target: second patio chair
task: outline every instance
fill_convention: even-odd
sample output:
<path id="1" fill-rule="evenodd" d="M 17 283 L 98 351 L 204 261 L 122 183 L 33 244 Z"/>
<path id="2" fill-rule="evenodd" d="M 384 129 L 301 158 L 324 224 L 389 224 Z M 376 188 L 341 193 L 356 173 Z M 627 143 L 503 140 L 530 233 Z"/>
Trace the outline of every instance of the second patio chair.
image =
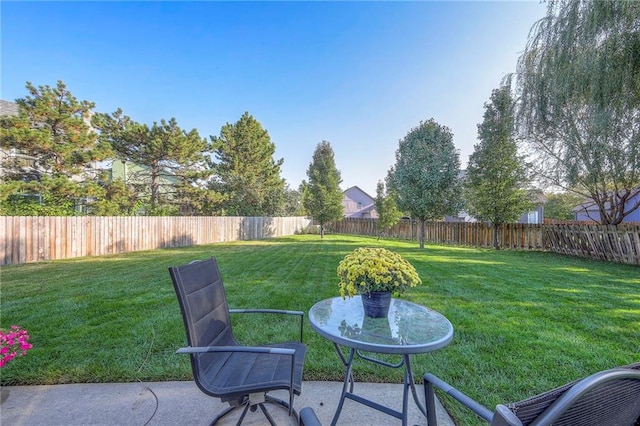
<path id="1" fill-rule="evenodd" d="M 289 410 L 289 416 L 294 415 L 297 419 L 298 415 L 293 408 L 294 395 L 300 395 L 306 346 L 302 342 L 303 312 L 266 309 L 254 309 L 234 310 L 229 308 L 219 269 L 215 258 L 175 267 L 168 268 L 181 309 L 189 347 L 181 348 L 176 352 L 190 355 L 192 370 L 195 382 L 201 391 L 210 396 L 219 398 L 230 405 L 212 420 L 211 425 L 235 409 L 245 407 L 237 423 L 241 424 L 248 410 L 254 411 L 259 407 L 271 424 L 275 424 L 263 403 L 267 402 L 276 404 Z M 248 313 L 296 315 L 300 317 L 300 342 L 279 343 L 262 346 L 243 346 L 234 338 L 229 313 Z M 285 390 L 289 392 L 288 402 L 267 394 L 275 390 Z"/>
<path id="2" fill-rule="evenodd" d="M 492 426 L 545 426 L 552 425 L 575 426 L 640 426 L 640 362 L 627 366 L 599 372 L 530 398 L 514 403 L 497 405 L 495 411 L 490 410 L 432 374 L 424 374 L 424 382 L 429 426 L 436 426 L 434 386 L 439 388 L 479 416 Z"/>

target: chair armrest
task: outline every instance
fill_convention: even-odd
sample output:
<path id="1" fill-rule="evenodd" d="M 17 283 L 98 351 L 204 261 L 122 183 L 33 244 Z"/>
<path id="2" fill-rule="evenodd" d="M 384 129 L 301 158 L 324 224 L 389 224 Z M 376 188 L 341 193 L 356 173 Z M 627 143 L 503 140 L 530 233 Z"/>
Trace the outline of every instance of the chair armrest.
<path id="1" fill-rule="evenodd" d="M 303 316 L 305 312 L 301 311 L 282 310 L 274 309 L 229 309 L 229 313 L 268 313 L 281 314 L 296 315 Z"/>
<path id="2" fill-rule="evenodd" d="M 501 426 L 523 426 L 522 421 L 517 417 L 513 411 L 512 411 L 506 406 L 502 404 L 497 404 L 492 425 Z"/>
<path id="3" fill-rule="evenodd" d="M 322 426 L 314 410 L 310 407 L 303 407 L 299 413 L 300 417 L 300 424 L 304 426 Z"/>
<path id="4" fill-rule="evenodd" d="M 262 347 L 238 346 L 216 346 L 214 347 L 186 347 L 180 348 L 175 352 L 178 354 L 206 353 L 223 352 L 235 352 L 258 353 L 263 353 L 292 356 L 296 353 L 295 349 Z"/>
<path id="5" fill-rule="evenodd" d="M 435 398 L 433 390 L 433 386 L 439 388 L 447 394 L 471 410 L 477 415 L 489 423 L 491 423 L 493 419 L 494 413 L 486 407 L 471 398 L 439 378 L 427 372 L 424 376 L 425 396 L 427 399 L 427 404 Z M 435 425 L 435 414 L 433 420 L 428 422 L 429 426 Z M 428 414 L 435 411 L 436 410 L 428 410 Z"/>
<path id="6" fill-rule="evenodd" d="M 300 317 L 300 342 L 303 343 L 303 324 L 304 312 L 300 311 L 285 310 L 273 309 L 229 309 L 229 314 L 236 313 L 256 313 L 273 314 L 296 315 Z"/>
<path id="7" fill-rule="evenodd" d="M 295 354 L 297 350 L 286 348 L 256 347 L 244 346 L 218 346 L 216 347 L 184 347 L 180 348 L 175 352 L 178 354 L 211 353 L 219 353 L 223 352 L 232 353 L 234 352 L 272 354 L 281 355 L 285 355 L 290 357 L 289 400 L 288 408 L 290 417 L 293 409 L 294 387 Z"/>

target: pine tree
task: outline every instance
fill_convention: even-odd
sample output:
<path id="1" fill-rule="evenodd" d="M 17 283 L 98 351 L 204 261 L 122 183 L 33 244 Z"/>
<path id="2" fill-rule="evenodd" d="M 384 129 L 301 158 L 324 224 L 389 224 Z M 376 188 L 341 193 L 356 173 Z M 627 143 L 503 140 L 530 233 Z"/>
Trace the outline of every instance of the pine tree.
<path id="1" fill-rule="evenodd" d="M 227 123 L 220 131 L 220 136 L 211 138 L 217 162 L 214 167 L 217 174 L 212 186 L 217 192 L 223 193 L 226 198 L 223 204 L 226 214 L 237 216 L 272 216 L 282 211 L 285 200 L 285 192 L 286 182 L 281 176 L 281 169 L 284 159 L 274 160 L 275 146 L 271 141 L 268 133 L 257 120 L 246 111 L 241 118 L 234 124 Z"/>
<path id="2" fill-rule="evenodd" d="M 105 190 L 98 183 L 97 162 L 106 158 L 110 153 L 110 145 L 99 142 L 96 133 L 91 130 L 89 120 L 93 113 L 94 103 L 87 101 L 78 101 L 61 80 L 54 88 L 47 85 L 36 87 L 28 81 L 26 87 L 29 93 L 25 98 L 17 99 L 18 116 L 0 116 L 0 147 L 8 154 L 3 164 L 4 173 L 0 198 L 3 214 L 70 215 L 76 214 L 75 208 L 81 200 L 104 197 Z"/>
<path id="3" fill-rule="evenodd" d="M 200 200 L 210 198 L 211 194 L 203 187 L 203 183 L 211 173 L 209 162 L 210 146 L 205 139 L 201 139 L 195 128 L 188 132 L 180 128 L 174 118 L 153 123 L 151 127 L 134 121 L 119 109 L 112 114 L 96 114 L 93 120 L 94 126 L 101 131 L 100 139 L 111 144 L 117 156 L 131 172 L 125 183 L 137 187 L 140 194 L 148 199 L 148 215 L 178 214 L 178 206 L 186 201 L 191 206 Z"/>

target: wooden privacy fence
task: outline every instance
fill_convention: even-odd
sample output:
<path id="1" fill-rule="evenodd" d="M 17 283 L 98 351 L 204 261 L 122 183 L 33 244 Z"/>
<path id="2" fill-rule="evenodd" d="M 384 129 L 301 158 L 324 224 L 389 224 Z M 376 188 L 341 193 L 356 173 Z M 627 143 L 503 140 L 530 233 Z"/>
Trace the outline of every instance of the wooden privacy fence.
<path id="1" fill-rule="evenodd" d="M 493 247 L 493 228 L 483 223 L 431 221 L 425 224 L 425 241 L 458 245 L 465 245 L 481 247 Z M 498 240 L 501 247 L 515 249 L 544 250 L 544 234 L 542 225 L 509 224 L 502 227 L 498 235 Z M 377 219 L 361 218 L 346 218 L 331 225 L 330 231 L 338 233 L 378 236 Z M 413 240 L 419 240 L 420 222 L 404 219 L 382 234 L 385 236 Z"/>
<path id="2" fill-rule="evenodd" d="M 193 217 L 14 217 L 0 216 L 0 265 L 6 265 L 87 256 L 92 256 L 162 248 L 189 246 L 231 241 L 260 239 L 295 234 L 311 224 L 311 220 L 303 217 Z M 498 235 L 501 248 L 553 251 L 557 253 L 630 264 L 640 265 L 640 224 L 611 226 L 563 224 L 528 225 L 524 224 L 506 224 L 500 230 Z M 427 222 L 425 240 L 430 242 L 481 247 L 493 247 L 493 228 L 481 223 L 445 222 Z M 348 234 L 378 236 L 377 220 L 348 218 L 327 226 L 330 232 Z M 418 240 L 420 223 L 403 219 L 383 236 L 413 240 Z"/>
<path id="3" fill-rule="evenodd" d="M 302 217 L 198 217 L 194 216 L 174 217 L 98 217 L 92 216 L 76 217 L 18 217 L 0 216 L 0 265 L 6 265 L 87 256 L 92 256 L 171 247 L 179 247 L 240 240 L 250 240 L 290 235 L 305 229 L 312 220 Z"/>
<path id="4" fill-rule="evenodd" d="M 593 225 L 559 225 L 545 226 L 545 236 L 549 250 L 563 254 L 605 260 L 615 262 L 640 265 L 640 225 L 622 225 L 615 226 Z"/>
<path id="5" fill-rule="evenodd" d="M 498 233 L 498 242 L 502 248 L 529 250 L 546 250 L 564 254 L 623 263 L 640 265 L 640 225 L 634 224 L 613 226 L 591 225 L 557 224 L 532 225 L 515 223 L 502 225 Z M 425 241 L 440 243 L 481 247 L 492 247 L 494 229 L 483 223 L 447 222 L 437 221 L 425 223 Z M 329 226 L 331 232 L 339 233 L 378 236 L 377 219 L 346 218 Z M 403 220 L 383 234 L 385 236 L 413 240 L 418 240 L 420 223 L 416 221 Z"/>

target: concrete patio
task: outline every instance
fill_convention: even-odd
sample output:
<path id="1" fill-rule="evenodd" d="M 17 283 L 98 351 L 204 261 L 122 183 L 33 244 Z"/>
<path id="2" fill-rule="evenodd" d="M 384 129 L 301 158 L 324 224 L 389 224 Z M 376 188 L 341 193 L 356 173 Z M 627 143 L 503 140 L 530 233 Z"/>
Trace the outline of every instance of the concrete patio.
<path id="1" fill-rule="evenodd" d="M 42 386 L 6 386 L 1 388 L 0 424 L 16 426 L 29 425 L 69 426 L 82 425 L 207 425 L 216 413 L 229 406 L 202 393 L 193 382 L 171 382 L 94 384 L 77 384 Z M 296 397 L 294 405 L 297 411 L 306 406 L 312 407 L 323 425 L 330 425 L 335 411 L 342 386 L 342 382 L 310 382 L 303 382 L 302 396 Z M 353 401 L 347 399 L 337 425 L 400 425 L 401 421 Z M 396 409 L 401 409 L 402 384 L 356 383 L 354 392 Z M 266 406 L 278 424 L 296 425 L 295 419 L 288 417 L 286 411 L 271 404 Z M 409 425 L 426 425 L 426 421 L 411 399 L 409 405 Z M 261 411 L 247 413 L 243 425 L 264 425 L 268 423 Z M 441 425 L 450 426 L 454 424 L 440 405 L 438 414 Z M 240 409 L 218 423 L 222 425 L 234 425 L 239 416 Z M 418 387 L 419 397 L 423 400 L 422 387 Z M 285 398 L 287 394 L 279 394 Z"/>

